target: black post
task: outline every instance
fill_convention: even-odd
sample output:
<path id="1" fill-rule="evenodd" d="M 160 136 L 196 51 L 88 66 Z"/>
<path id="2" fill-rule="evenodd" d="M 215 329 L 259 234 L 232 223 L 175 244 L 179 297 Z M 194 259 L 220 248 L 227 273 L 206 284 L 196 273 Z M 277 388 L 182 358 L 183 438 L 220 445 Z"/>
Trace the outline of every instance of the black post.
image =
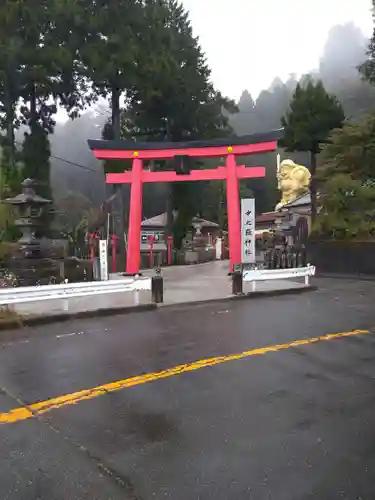
<path id="1" fill-rule="evenodd" d="M 242 271 L 241 266 L 235 266 L 232 275 L 232 294 L 235 295 L 239 295 L 243 293 L 243 286 Z"/>
<path id="2" fill-rule="evenodd" d="M 269 249 L 266 251 L 265 258 L 266 268 L 268 269 L 272 269 L 272 251 L 273 250 Z"/>
<path id="3" fill-rule="evenodd" d="M 162 303 L 163 303 L 163 278 L 160 273 L 160 269 L 156 270 L 156 275 L 151 278 L 151 292 L 152 302 L 157 304 Z"/>

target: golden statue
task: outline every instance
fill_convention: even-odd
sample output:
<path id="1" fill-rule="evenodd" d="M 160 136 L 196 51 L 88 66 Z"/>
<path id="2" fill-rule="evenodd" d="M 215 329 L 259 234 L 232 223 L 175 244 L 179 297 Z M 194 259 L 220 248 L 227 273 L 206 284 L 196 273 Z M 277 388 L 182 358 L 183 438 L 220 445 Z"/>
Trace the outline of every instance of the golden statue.
<path id="1" fill-rule="evenodd" d="M 286 204 L 291 202 L 308 192 L 311 176 L 309 170 L 304 166 L 296 164 L 291 159 L 282 160 L 277 172 L 278 188 L 282 194 L 281 200 L 276 206 L 275 210 L 278 210 Z"/>

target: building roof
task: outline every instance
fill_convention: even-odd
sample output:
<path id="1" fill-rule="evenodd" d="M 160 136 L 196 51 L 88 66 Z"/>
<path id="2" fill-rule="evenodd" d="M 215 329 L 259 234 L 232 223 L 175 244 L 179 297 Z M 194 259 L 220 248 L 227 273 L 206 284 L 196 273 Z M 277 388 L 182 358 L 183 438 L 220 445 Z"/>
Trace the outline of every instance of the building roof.
<path id="1" fill-rule="evenodd" d="M 193 224 L 198 224 L 202 227 L 209 227 L 218 228 L 220 227 L 219 224 L 211 221 L 206 220 L 202 218 L 196 217 L 194 217 L 192 221 Z"/>
<path id="2" fill-rule="evenodd" d="M 144 220 L 141 224 L 142 228 L 149 227 L 165 227 L 167 223 L 167 212 L 160 214 L 149 219 Z M 221 227 L 217 223 L 203 219 L 195 216 L 192 220 L 192 225 L 198 225 L 202 227 L 208 227 L 217 228 Z"/>
<path id="3" fill-rule="evenodd" d="M 149 219 L 143 220 L 141 226 L 144 227 L 165 227 L 167 223 L 167 213 L 163 213 Z"/>
<path id="4" fill-rule="evenodd" d="M 305 205 L 310 205 L 311 203 L 311 198 L 310 193 L 305 193 L 296 199 L 286 204 L 282 207 L 281 206 L 281 210 Z"/>
<path id="5" fill-rule="evenodd" d="M 256 217 L 256 222 L 259 223 L 273 222 L 279 215 L 279 213 L 277 212 L 266 212 L 261 214 Z"/>

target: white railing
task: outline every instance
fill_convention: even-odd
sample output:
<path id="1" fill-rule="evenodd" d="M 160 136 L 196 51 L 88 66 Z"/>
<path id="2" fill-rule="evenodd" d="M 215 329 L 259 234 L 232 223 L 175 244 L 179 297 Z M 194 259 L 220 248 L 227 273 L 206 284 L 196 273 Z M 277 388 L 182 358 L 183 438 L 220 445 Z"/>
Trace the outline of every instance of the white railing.
<path id="1" fill-rule="evenodd" d="M 128 278 L 121 280 L 99 281 L 75 283 L 66 283 L 54 285 L 48 285 L 21 287 L 3 288 L 0 289 L 0 306 L 51 300 L 67 299 L 115 293 L 136 292 L 147 290 L 151 291 L 151 278 Z"/>
<path id="2" fill-rule="evenodd" d="M 242 278 L 244 282 L 251 282 L 253 285 L 253 291 L 255 288 L 255 283 L 258 281 L 264 281 L 282 279 L 288 279 L 305 278 L 305 285 L 310 285 L 310 277 L 315 275 L 316 270 L 315 266 L 307 265 L 309 266 L 298 268 L 272 269 L 254 269 L 244 270 Z"/>

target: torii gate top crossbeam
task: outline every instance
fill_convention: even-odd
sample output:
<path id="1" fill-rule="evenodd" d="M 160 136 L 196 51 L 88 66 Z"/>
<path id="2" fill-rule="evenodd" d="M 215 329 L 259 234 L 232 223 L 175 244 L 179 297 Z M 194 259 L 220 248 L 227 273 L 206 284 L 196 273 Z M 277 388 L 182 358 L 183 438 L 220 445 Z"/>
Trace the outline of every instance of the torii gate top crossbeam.
<path id="1" fill-rule="evenodd" d="M 179 155 L 185 155 L 193 157 L 219 157 L 228 155 L 228 147 L 231 147 L 231 153 L 237 156 L 275 151 L 277 147 L 277 141 L 283 136 L 283 128 L 275 131 L 259 134 L 255 134 L 237 137 L 222 138 L 208 141 L 174 142 L 156 142 L 142 143 L 119 141 L 93 140 L 88 140 L 88 144 L 97 159 L 128 159 L 136 157 L 142 160 L 157 159 L 171 159 Z"/>

